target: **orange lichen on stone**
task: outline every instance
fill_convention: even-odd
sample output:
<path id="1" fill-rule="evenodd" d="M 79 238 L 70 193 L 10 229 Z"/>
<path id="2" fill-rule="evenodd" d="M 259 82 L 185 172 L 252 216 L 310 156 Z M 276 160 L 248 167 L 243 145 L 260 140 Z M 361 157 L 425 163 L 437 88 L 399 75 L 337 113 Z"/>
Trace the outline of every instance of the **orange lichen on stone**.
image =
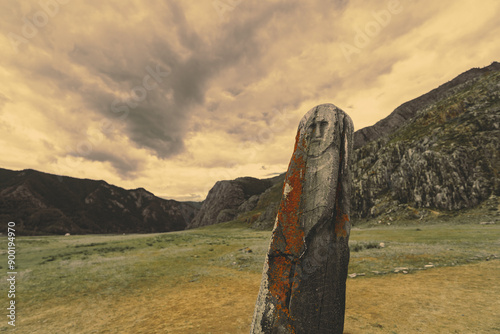
<path id="1" fill-rule="evenodd" d="M 276 317 L 279 319 L 283 317 L 287 319 L 287 323 L 291 323 L 291 317 L 288 308 L 287 301 L 290 294 L 292 282 L 290 280 L 290 272 L 292 265 L 292 261 L 283 256 L 278 256 L 270 258 L 270 267 L 272 264 L 273 270 L 268 275 L 269 291 L 274 299 L 274 304 L 276 308 Z"/>
<path id="2" fill-rule="evenodd" d="M 347 214 L 343 214 L 339 216 L 336 222 L 335 229 L 335 235 L 340 238 L 341 237 L 347 237 L 347 231 L 345 225 L 345 223 L 349 221 L 349 217 Z"/>
<path id="3" fill-rule="evenodd" d="M 268 273 L 269 291 L 275 302 L 275 311 L 278 318 L 287 317 L 288 329 L 290 333 L 295 333 L 294 328 L 290 325 L 293 321 L 289 313 L 288 304 L 293 290 L 297 288 L 298 283 L 295 279 L 297 273 L 291 274 L 295 265 L 293 261 L 299 257 L 304 248 L 304 232 L 300 222 L 301 216 L 300 206 L 305 174 L 305 140 L 300 136 L 300 129 L 297 134 L 294 150 L 289 166 L 283 190 L 283 195 L 278 213 L 278 218 L 270 254 L 274 253 L 269 259 L 269 268 L 273 268 Z"/>
<path id="4" fill-rule="evenodd" d="M 287 258 L 283 256 L 278 256 L 270 259 L 271 264 L 274 270 L 270 272 L 268 277 L 269 285 L 269 289 L 272 295 L 277 301 L 277 305 L 282 306 L 285 304 L 287 293 L 290 288 L 289 275 L 291 267 L 291 261 Z"/>
<path id="5" fill-rule="evenodd" d="M 284 243 L 285 253 L 297 256 L 300 254 L 304 246 L 303 243 L 304 232 L 301 226 L 300 221 L 301 212 L 300 211 L 300 204 L 305 174 L 304 171 L 305 167 L 304 152 L 304 141 L 300 142 L 300 131 L 298 131 L 294 150 L 285 182 L 284 187 L 288 186 L 290 190 L 282 199 L 278 213 L 278 224 L 284 239 Z"/>

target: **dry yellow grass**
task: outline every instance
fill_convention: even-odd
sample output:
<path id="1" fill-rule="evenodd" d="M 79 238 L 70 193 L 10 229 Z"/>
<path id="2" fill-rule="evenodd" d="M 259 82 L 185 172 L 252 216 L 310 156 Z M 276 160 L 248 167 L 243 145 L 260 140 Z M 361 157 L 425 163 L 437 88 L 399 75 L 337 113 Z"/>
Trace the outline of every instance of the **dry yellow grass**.
<path id="1" fill-rule="evenodd" d="M 94 295 L 54 298 L 50 304 L 38 305 L 36 312 L 24 313 L 19 319 L 16 333 L 27 333 L 22 328 L 30 328 L 29 333 L 197 333 L 248 333 L 260 281 L 260 275 L 226 268 L 218 268 L 216 274 L 210 274 L 193 281 L 190 277 L 183 277 L 174 285 L 159 281 L 153 285 L 143 287 L 133 294 L 112 298 L 104 298 Z M 500 282 L 500 260 L 453 267 L 435 268 L 408 275 L 396 274 L 377 277 L 349 279 L 348 283 L 345 333 L 491 333 L 500 332 Z"/>
<path id="2" fill-rule="evenodd" d="M 431 269 L 410 275 L 397 275 L 360 280 L 348 280 L 348 289 L 345 333 L 489 333 L 500 332 L 500 301 L 498 297 L 500 293 L 500 261 L 490 261 L 471 265 Z"/>

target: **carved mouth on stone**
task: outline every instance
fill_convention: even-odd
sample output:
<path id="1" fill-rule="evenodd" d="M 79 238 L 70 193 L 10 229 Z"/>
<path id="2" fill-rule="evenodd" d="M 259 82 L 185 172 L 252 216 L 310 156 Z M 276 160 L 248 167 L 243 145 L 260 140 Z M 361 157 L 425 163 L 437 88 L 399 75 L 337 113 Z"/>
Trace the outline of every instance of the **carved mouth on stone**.
<path id="1" fill-rule="evenodd" d="M 319 147 L 321 144 L 321 140 L 317 139 L 315 139 L 310 141 L 309 147 L 314 149 Z"/>

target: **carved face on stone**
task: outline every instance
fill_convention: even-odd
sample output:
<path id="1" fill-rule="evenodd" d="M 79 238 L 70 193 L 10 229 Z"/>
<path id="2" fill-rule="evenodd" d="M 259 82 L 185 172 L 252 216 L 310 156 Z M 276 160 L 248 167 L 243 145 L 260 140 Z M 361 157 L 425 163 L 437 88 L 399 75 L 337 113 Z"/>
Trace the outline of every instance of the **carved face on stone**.
<path id="1" fill-rule="evenodd" d="M 325 153 L 326 150 L 333 144 L 334 138 L 334 129 L 337 121 L 336 117 L 336 113 L 332 113 L 331 107 L 329 106 L 326 108 L 318 108 L 314 111 L 314 115 L 311 114 L 305 125 L 306 135 L 306 140 L 308 143 L 308 157 L 318 157 Z"/>
<path id="2" fill-rule="evenodd" d="M 329 215 L 335 201 L 335 192 L 337 185 L 337 178 L 339 166 L 339 145 L 342 133 L 338 131 L 339 114 L 344 114 L 337 107 L 332 104 L 324 104 L 311 109 L 304 117 L 300 127 L 304 137 L 304 152 L 307 157 L 303 190 L 303 197 L 302 206 L 303 212 L 301 219 L 302 226 L 306 235 L 320 221 L 325 217 Z"/>

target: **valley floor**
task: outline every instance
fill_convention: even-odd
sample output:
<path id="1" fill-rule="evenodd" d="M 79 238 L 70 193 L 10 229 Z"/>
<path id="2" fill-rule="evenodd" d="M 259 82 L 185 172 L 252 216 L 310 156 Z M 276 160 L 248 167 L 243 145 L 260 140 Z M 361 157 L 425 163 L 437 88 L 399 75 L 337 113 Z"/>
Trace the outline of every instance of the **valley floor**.
<path id="1" fill-rule="evenodd" d="M 17 313 L 15 333 L 248 333 L 261 277 L 260 273 L 270 237 L 270 231 L 256 231 L 247 228 L 221 225 L 217 227 L 163 234 L 115 236 L 25 237 L 18 239 L 19 264 L 16 299 Z M 500 333 L 500 300 L 500 261 L 497 257 L 500 244 L 500 228 L 495 225 L 437 225 L 425 227 L 395 227 L 357 229 L 352 232 L 352 250 L 350 273 L 366 274 L 348 279 L 345 333 Z M 5 319 L 0 324 L 0 331 L 14 332 Z M 405 267 L 408 274 L 393 272 L 396 267 Z M 0 258 L 3 272 L 6 255 L 4 251 Z M 7 285 L 1 281 L 0 291 L 6 291 Z M 430 261 L 435 267 L 421 270 Z M 368 247 L 384 242 L 384 247 Z M 2 304 L 6 305 L 7 299 L 2 295 Z"/>

